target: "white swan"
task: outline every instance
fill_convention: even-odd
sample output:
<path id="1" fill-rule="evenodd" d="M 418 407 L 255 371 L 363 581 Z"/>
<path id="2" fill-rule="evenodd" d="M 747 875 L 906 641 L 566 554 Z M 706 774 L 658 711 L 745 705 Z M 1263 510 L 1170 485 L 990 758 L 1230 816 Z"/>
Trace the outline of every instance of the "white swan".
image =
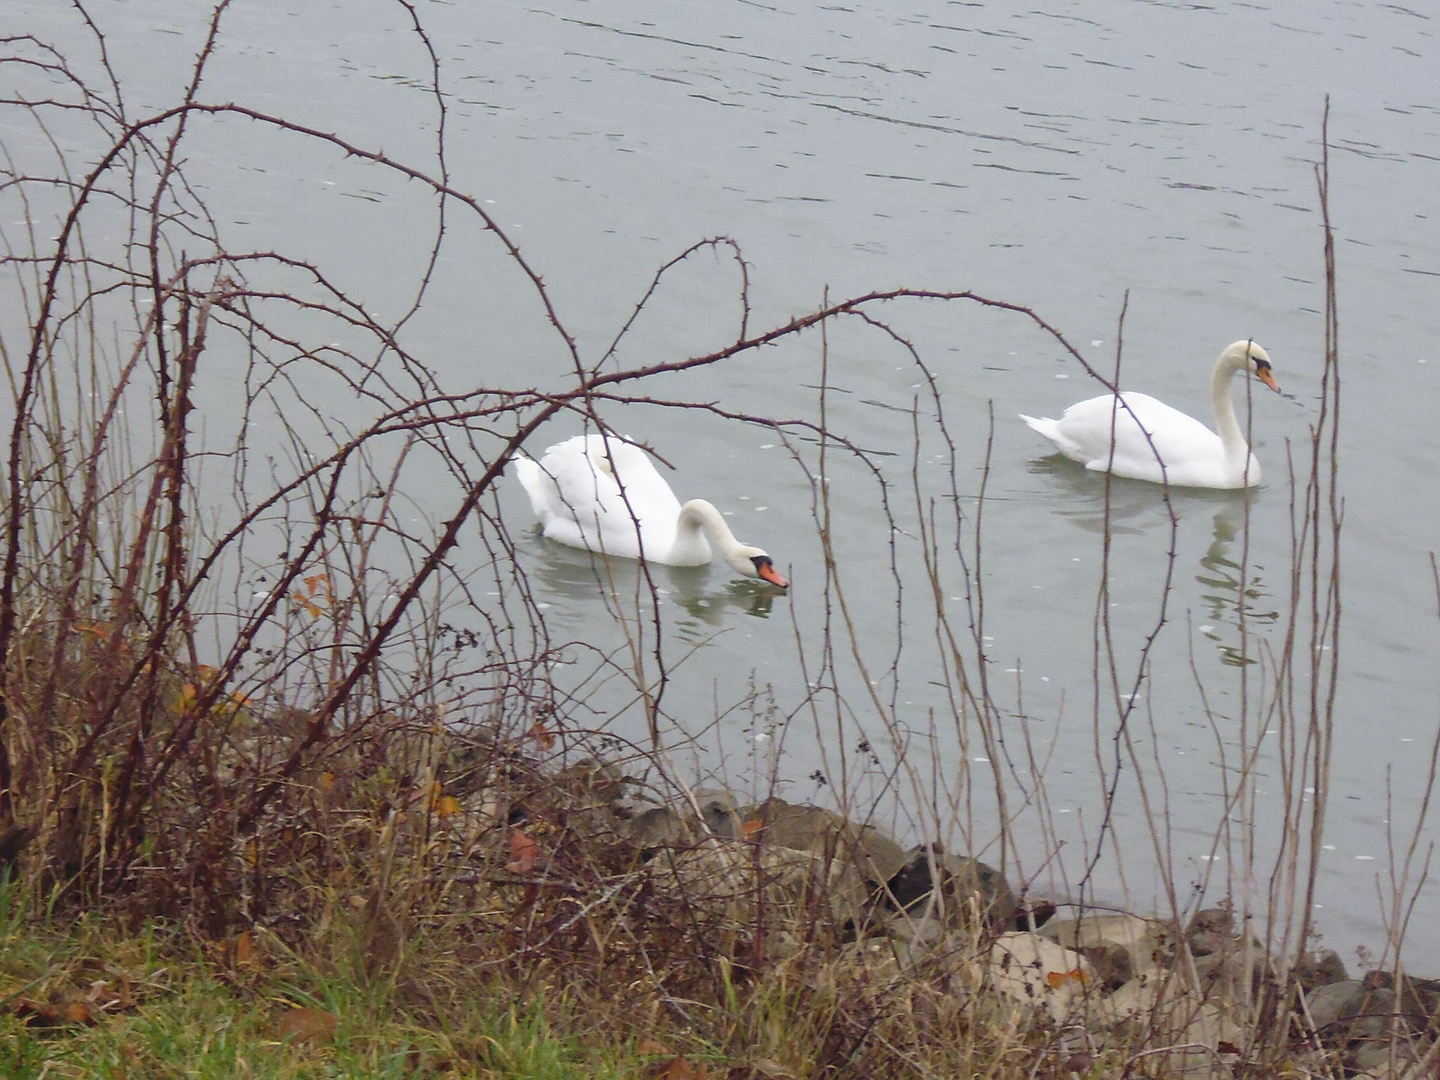
<path id="1" fill-rule="evenodd" d="M 1259 484 L 1261 467 L 1245 442 L 1231 398 L 1230 381 L 1236 372 L 1247 370 L 1278 393 L 1267 352 L 1253 341 L 1243 340 L 1229 345 L 1217 359 L 1211 379 L 1212 404 L 1218 435 L 1193 418 L 1144 393 L 1121 392 L 1122 408 L 1110 394 L 1072 404 L 1059 420 L 1020 415 L 1029 426 L 1052 441 L 1062 454 L 1094 471 L 1171 485 L 1210 488 L 1240 488 Z"/>
<path id="2" fill-rule="evenodd" d="M 596 552 L 676 566 L 703 566 L 712 560 L 706 531 L 724 558 L 739 574 L 763 579 L 783 589 L 789 586 L 764 550 L 739 543 L 719 511 L 708 501 L 697 499 L 681 505 L 644 450 L 614 435 L 586 434 L 549 447 L 540 463 L 521 455 L 514 460 L 516 474 L 548 539 Z"/>

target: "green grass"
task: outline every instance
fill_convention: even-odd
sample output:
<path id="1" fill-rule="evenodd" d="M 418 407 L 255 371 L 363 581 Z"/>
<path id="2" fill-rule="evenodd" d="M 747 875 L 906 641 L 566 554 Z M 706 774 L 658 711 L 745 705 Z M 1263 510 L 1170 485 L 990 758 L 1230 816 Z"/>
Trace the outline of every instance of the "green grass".
<path id="1" fill-rule="evenodd" d="M 249 962 L 240 969 L 201 956 L 181 933 L 122 935 L 91 921 L 35 929 L 16 916 L 9 886 L 0 889 L 0 1076 L 21 1080 L 60 1077 L 130 1078 L 141 1077 L 405 1078 L 417 1076 L 513 1077 L 528 1080 L 610 1079 L 635 1075 L 608 1049 L 554 1033 L 542 1000 L 508 1001 L 500 994 L 421 1018 L 389 986 L 368 986 L 306 964 Z M 312 1044 L 280 1038 L 280 1020 L 293 1005 L 322 1010 L 336 1017 L 334 1037 Z M 82 1004 L 89 1020 L 65 1018 L 64 1008 Z M 49 1022 L 34 1015 L 37 1006 L 62 1013 Z"/>

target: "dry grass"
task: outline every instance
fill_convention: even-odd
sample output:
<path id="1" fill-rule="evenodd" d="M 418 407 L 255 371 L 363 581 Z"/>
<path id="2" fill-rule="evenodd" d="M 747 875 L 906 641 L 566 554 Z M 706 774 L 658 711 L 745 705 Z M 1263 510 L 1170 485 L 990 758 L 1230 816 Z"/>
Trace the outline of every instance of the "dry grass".
<path id="1" fill-rule="evenodd" d="M 0 62 L 19 82 L 7 116 L 38 136 L 61 113 L 87 151 L 9 163 L 4 191 L 23 230 L 4 234 L 7 286 L 26 318 L 0 336 L 14 404 L 0 507 L 0 859 L 15 878 L 3 891 L 1 1062 L 9 1075 L 380 1075 L 757 1077 L 1160 1076 L 1196 1069 L 1325 1071 L 1323 1054 L 1301 1068 L 1289 967 L 1305 950 L 1324 803 L 1299 794 L 1327 781 L 1334 664 L 1314 647 L 1339 631 L 1334 415 L 1318 422 L 1309 470 L 1298 470 L 1291 633 L 1253 690 L 1291 734 L 1286 839 L 1270 895 L 1240 899 L 1268 916 L 1275 935 L 1248 957 L 1231 1038 L 1189 1046 L 1204 1001 L 1176 992 L 1130 1018 L 1095 1020 L 1101 990 L 1079 966 L 1049 984 L 1079 1002 L 1069 1013 L 1006 997 L 984 959 L 1003 927 L 956 900 L 924 948 L 897 933 L 885 900 L 832 842 L 827 854 L 764 843 L 764 816 L 738 818 L 739 834 L 720 839 L 683 815 L 662 844 L 614 808 L 635 785 L 593 759 L 618 760 L 677 804 L 692 796 L 662 734 L 668 659 L 654 642 L 661 600 L 643 567 L 629 601 L 612 598 L 629 647 L 605 656 L 583 642 L 556 642 L 519 564 L 493 492 L 509 461 L 539 426 L 565 411 L 598 426 L 606 410 L 637 401 L 771 426 L 787 445 L 850 458 L 877 477 L 878 513 L 893 526 L 899 495 L 871 456 L 825 423 L 727 415 L 706 401 L 647 395 L 690 372 L 848 320 L 876 332 L 923 374 L 950 462 L 948 493 L 913 492 L 934 619 L 935 667 L 952 709 L 928 735 L 982 748 L 992 775 L 928 776 L 902 751 L 910 736 L 874 685 L 836 560 L 824 570 L 825 628 L 810 675 L 859 670 L 865 690 L 804 701 L 817 725 L 863 712 L 893 736 L 900 764 L 877 777 L 859 754 L 829 772 L 842 809 L 866 821 L 865 783 L 909 803 L 921 836 L 955 836 L 1011 871 L 1014 815 L 998 706 L 984 672 L 980 521 L 965 517 L 940 393 L 919 355 L 880 314 L 889 301 L 982 305 L 1042 334 L 1105 383 L 1034 311 L 974 294 L 899 290 L 843 299 L 774 329 L 752 330 L 743 258 L 730 240 L 706 240 L 661 269 L 655 281 L 699 251 L 731 255 L 740 276 L 736 340 L 708 354 L 636 369 L 587 362 L 554 311 L 540 277 L 476 200 L 447 185 L 444 157 L 421 169 L 339 137 L 190 92 L 171 109 L 129 117 L 105 71 L 29 38 L 9 40 Z M 543 391 L 444 389 L 399 322 L 383 324 L 318 268 L 278 252 L 233 251 L 183 174 L 187 127 L 217 116 L 236 116 L 435 192 L 437 252 L 455 213 L 471 216 L 532 291 L 575 370 L 569 382 Z M 1107 623 L 1097 622 L 1095 729 L 1120 763 L 1145 770 L 1129 740 L 1132 703 Z M 650 744 L 630 747 L 590 721 L 587 687 L 620 684 L 650 721 Z M 244 374 L 226 446 L 202 443 L 192 413 L 213 369 Z M 424 526 L 406 496 L 417 469 L 449 481 L 451 503 Z M 553 684 L 550 664 L 563 654 L 592 666 L 578 694 Z M 1166 973 L 1197 994 L 1193 957 L 1174 944 Z M 816 483 L 816 529 L 830 554 L 828 496 Z M 343 424 L 316 403 L 334 392 L 357 404 Z M 1249 759 L 1229 808 L 1252 814 Z M 948 609 L 941 580 L 963 580 L 969 605 Z M 1172 940 L 1185 930 L 1172 878 Z M 1044 818 L 1043 774 L 1026 797 Z M 428 279 L 411 283 L 414 308 L 423 305 Z"/>

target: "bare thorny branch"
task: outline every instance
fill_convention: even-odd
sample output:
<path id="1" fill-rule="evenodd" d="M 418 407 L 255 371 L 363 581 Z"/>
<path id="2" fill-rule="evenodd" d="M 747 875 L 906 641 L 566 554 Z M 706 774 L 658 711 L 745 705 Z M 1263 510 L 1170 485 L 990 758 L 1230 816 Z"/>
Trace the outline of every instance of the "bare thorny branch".
<path id="1" fill-rule="evenodd" d="M 3 102 L 36 117 L 51 109 L 91 114 L 108 145 L 82 177 L 55 189 L 68 194 L 49 251 L 17 252 L 7 264 L 34 267 L 39 285 L 26 351 L 19 368 L 9 451 L 3 564 L 0 568 L 0 656 L 15 657 L 25 585 L 25 552 L 35 500 L 27 468 L 36 409 L 59 357 L 60 331 L 118 289 L 149 296 L 136 327 L 135 348 L 83 455 L 81 512 L 54 649 L 62 656 L 66 630 L 91 617 L 93 599 L 81 600 L 100 507 L 112 489 L 99 478 L 118 431 L 112 423 L 137 376 L 154 381 L 161 443 L 108 607 L 104 641 L 117 675 L 60 774 L 83 777 L 138 692 L 142 717 L 130 732 L 110 798 L 116 807 L 106 843 L 112 853 L 141 817 L 257 653 L 259 642 L 283 624 L 287 604 L 351 518 L 341 494 L 372 446 L 397 435 L 420 439 L 465 477 L 465 493 L 329 683 L 288 754 L 234 811 L 236 830 L 248 831 L 318 748 L 426 594 L 515 455 L 538 428 L 565 412 L 598 424 L 602 403 L 660 402 L 642 389 L 654 377 L 698 370 L 795 338 L 848 316 L 880 329 L 912 354 L 939 411 L 940 390 L 912 347 L 878 313 L 900 302 L 961 301 L 1017 313 L 1045 332 L 1089 372 L 1084 359 L 1035 311 L 970 291 L 878 290 L 827 304 L 779 326 L 751 331 L 748 268 L 734 240 L 719 237 L 699 242 L 663 266 L 610 347 L 594 362 L 585 362 L 538 272 L 478 199 L 452 186 L 444 157 L 444 101 L 438 62 L 412 7 L 405 7 L 431 61 L 430 83 L 439 117 L 435 172 L 399 161 L 346 138 L 236 103 L 204 101 L 205 71 L 217 48 L 229 0 L 216 4 L 180 104 L 140 118 L 127 117 L 101 29 L 80 6 L 111 86 L 98 92 L 58 52 L 31 38 L 9 38 L 9 66 L 33 66 L 18 50 L 36 47 L 77 92 L 77 100 L 18 95 Z M 429 260 L 409 307 L 395 323 L 384 327 L 319 268 L 277 252 L 231 252 L 183 175 L 184 145 L 198 123 L 223 116 L 242 117 L 428 186 L 437 206 Z M 246 494 L 239 514 L 211 544 L 195 548 L 195 492 L 188 413 L 219 331 L 255 352 L 257 341 L 325 366 L 382 409 L 362 430 L 308 461 L 266 493 Z M 442 392 L 422 359 L 406 351 L 399 332 L 419 309 L 447 231 L 451 206 L 476 217 L 523 277 L 573 362 L 571 385 L 543 390 Z M 150 719 L 163 704 L 165 663 L 178 643 L 191 668 L 198 666 L 196 602 L 257 529 L 305 493 L 313 493 L 310 524 L 291 539 L 260 604 L 241 618 L 219 663 L 203 677 L 174 726 L 155 743 Z M 734 341 L 707 354 L 628 367 L 607 364 L 667 273 L 704 250 L 730 251 L 740 275 L 738 327 Z M 339 320 L 368 336 L 412 374 L 409 394 L 383 376 L 378 359 L 346 366 L 278 329 L 264 308 L 275 303 Z M 126 251 L 140 254 L 138 265 L 92 256 L 83 244 L 83 223 L 102 199 L 128 206 L 135 231 Z M 793 433 L 809 432 L 864 459 L 860 448 L 810 420 L 746 416 L 709 402 L 672 402 Z M 16 721 L 13 677 L 0 692 L 0 808 L 13 815 L 14 778 L 6 734 Z M 297 268 L 322 290 L 319 300 L 250 279 L 268 267 Z M 448 432 L 487 435 L 478 476 L 449 448 Z M 112 280 L 72 295 L 70 273 L 98 271 Z M 212 249 L 171 263 L 171 251 L 197 241 Z M 658 689 L 651 708 L 658 708 L 667 668 L 657 651 Z M 257 394 L 287 375 L 277 366 L 258 383 Z M 52 681 L 47 709 L 58 706 L 61 687 Z M 17 172 L 8 182 L 13 188 L 38 182 Z M 137 651 L 130 646 L 136 626 L 144 627 Z M 118 875 L 126 861 L 110 860 Z"/>
<path id="2" fill-rule="evenodd" d="M 830 377 L 822 367 L 818 417 L 749 414 L 716 401 L 661 397 L 650 391 L 659 376 L 695 374 L 765 348 L 821 338 L 822 363 L 838 326 L 877 333 L 922 376 L 911 410 L 916 447 L 911 490 L 940 652 L 947 700 L 958 727 L 974 722 L 990 762 L 1002 866 L 1010 852 L 1011 782 L 1027 787 L 1006 743 L 988 668 L 981 532 L 989 479 L 988 458 L 973 516 L 965 512 L 940 382 L 898 322 L 914 305 L 959 303 L 1005 313 L 1043 336 L 1108 392 L 1118 391 L 1121 333 L 1113 375 L 1098 371 L 1033 308 L 966 290 L 884 289 L 831 301 L 777 326 L 754 328 L 749 268 L 737 242 L 723 235 L 699 241 L 662 265 L 599 356 L 586 356 L 535 266 L 475 196 L 460 189 L 445 159 L 445 96 L 439 63 L 413 6 L 402 3 L 429 58 L 428 86 L 438 118 L 434 163 L 418 167 L 344 137 L 234 102 L 204 101 L 204 72 L 220 39 L 227 2 L 217 4 L 181 104 L 137 119 L 127 116 L 113 72 L 106 92 L 91 89 L 64 58 L 31 38 L 7 38 L 0 67 L 34 67 L 33 46 L 77 98 L 19 96 L 0 104 L 32 115 L 79 110 L 93 118 L 103 149 L 83 177 L 9 175 L 7 192 L 43 185 L 64 203 L 51 245 L 6 254 L 5 269 L 33 277 L 37 296 L 24 352 L 13 364 L 16 412 L 9 439 L 0 579 L 0 827 L 10 818 L 57 819 L 92 788 L 104 788 L 108 874 L 95 891 L 118 889 L 145 848 L 147 817 L 161 803 L 201 796 L 232 839 L 254 834 L 315 765 L 395 707 L 374 688 L 396 672 L 390 657 L 416 625 L 440 623 L 447 589 L 486 628 L 485 657 L 465 676 L 492 679 L 502 702 L 533 724 L 576 702 L 548 683 L 548 664 L 568 646 L 552 641 L 494 501 L 499 478 L 545 425 L 562 417 L 607 432 L 606 410 L 644 403 L 773 429 L 807 475 L 824 553 L 824 636 L 816 666 L 800 655 L 810 694 L 786 714 L 867 711 L 904 748 L 896 685 L 883 692 L 827 535 L 833 521 L 825 480 L 837 456 L 859 462 L 890 531 L 889 568 L 896 594 L 894 651 L 878 666 L 899 671 L 907 603 L 893 541 L 901 511 L 878 457 L 834 427 L 825 411 Z M 185 144 L 205 122 L 232 116 L 425 186 L 436 202 L 424 269 L 398 320 L 385 324 L 345 290 L 341 276 L 279 251 L 232 251 L 184 176 Z M 403 332 L 423 306 L 445 242 L 465 215 L 481 223 L 562 344 L 568 372 L 548 387 L 447 390 Z M 213 356 L 238 350 L 256 373 L 240 412 L 277 402 L 303 380 L 291 367 L 333 378 L 373 413 L 336 435 L 321 403 L 301 402 L 332 436 L 320 450 L 286 417 L 293 471 L 272 463 L 270 485 L 236 485 L 234 510 L 207 532 L 199 483 L 202 454 L 188 418 Z M 705 255 L 737 275 L 734 339 L 704 354 L 625 365 L 621 348 L 669 275 Z M 1170 557 L 1159 606 L 1132 671 L 1122 667 L 1107 605 L 1109 484 L 1104 565 L 1095 614 L 1093 711 L 1117 717 L 1101 761 L 1105 813 L 1081 882 L 1082 897 L 1106 845 L 1150 650 L 1168 620 L 1178 521 L 1166 489 Z M 133 343 L 88 430 L 39 431 L 66 359 L 66 336 L 106 318 L 111 293 L 148 299 L 121 338 Z M 248 760 L 244 784 L 225 794 L 210 789 L 241 691 L 275 690 L 311 664 L 323 672 L 285 702 L 294 733 Z M 74 488 L 75 533 L 52 580 L 29 563 L 47 526 L 37 447 L 74 441 L 79 453 L 54 490 Z M 400 524 L 395 506 L 405 494 L 401 463 L 413 453 L 442 461 L 460 492 L 427 537 Z M 87 727 L 45 763 L 55 776 L 38 805 L 16 806 L 22 777 L 36 790 L 34 761 L 17 768 L 9 753 L 30 729 L 85 706 Z M 638 634 L 627 675 L 655 725 L 672 665 L 664 647 L 658 587 L 641 566 L 652 644 L 641 656 Z M 245 591 L 253 546 L 278 532 L 280 555 L 263 560 L 264 588 L 217 633 L 207 599 L 221 584 Z M 133 451 L 118 417 L 151 389 L 160 442 L 154 455 L 114 482 L 107 471 Z M 295 628 L 295 599 L 345 566 L 351 598 L 331 581 L 333 631 L 323 643 Z M 1317 561 L 1309 577 L 1312 625 L 1331 646 L 1338 643 L 1338 579 Z M 117 202 L 133 216 L 122 254 L 106 258 L 85 248 L 85 225 Z M 1325 775 L 1334 668 L 1310 667 L 1311 685 L 1331 685 L 1312 704 L 1311 774 Z M 918 481 L 922 413 L 944 446 L 949 489 L 932 499 Z M 81 693 L 61 680 L 87 634 L 98 634 L 106 681 Z M 29 694 L 30 611 L 43 610 L 52 675 L 42 694 Z M 1328 489 L 1307 490 L 1302 547 L 1341 515 L 1331 470 Z M 277 312 L 302 314 L 364 341 L 349 349 L 295 332 Z M 385 539 L 401 541 L 408 567 L 367 592 Z M 453 565 L 463 539 L 478 533 L 489 565 L 467 572 Z M 904 775 L 918 792 L 927 782 L 904 754 L 880 781 L 892 793 Z M 963 584 L 961 614 L 951 615 L 940 583 L 952 558 Z M 840 668 L 862 673 L 862 703 L 840 700 Z M 116 528 L 114 564 L 97 565 L 105 528 Z M 501 601 L 481 600 L 472 578 L 488 573 Z M 1309 835 L 1314 860 L 1324 805 L 1317 797 Z M 594 648 L 596 670 L 619 671 L 626 665 Z M 255 467 L 243 444 L 234 451 L 237 473 Z M 57 581 L 54 605 L 36 596 Z M 829 634 L 848 635 L 848 658 Z M 838 787 L 851 790 L 843 758 Z M 435 719 L 419 705 L 406 718 Z M 443 671 L 426 691 L 438 699 Z M 90 23 L 103 58 L 105 36 Z M 84 859 L 60 872 L 80 876 Z"/>

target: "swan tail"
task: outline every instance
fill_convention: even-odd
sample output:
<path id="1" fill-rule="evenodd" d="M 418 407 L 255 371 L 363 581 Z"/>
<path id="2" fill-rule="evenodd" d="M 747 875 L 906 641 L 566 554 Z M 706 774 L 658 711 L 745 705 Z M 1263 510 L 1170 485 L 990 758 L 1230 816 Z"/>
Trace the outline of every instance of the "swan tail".
<path id="1" fill-rule="evenodd" d="M 1055 438 L 1055 430 L 1056 420 L 1049 418 L 1037 418 L 1023 414 L 1017 414 L 1027 425 L 1048 438 Z"/>
<path id="2" fill-rule="evenodd" d="M 1022 414 L 1017 414 L 1029 427 L 1050 441 L 1061 454 L 1073 460 L 1089 465 L 1089 455 L 1071 438 L 1060 429 L 1060 421 L 1047 417 L 1037 418 Z"/>
<path id="3" fill-rule="evenodd" d="M 512 462 L 518 480 L 528 496 L 535 516 L 543 524 L 548 524 L 554 499 L 558 498 L 558 491 L 554 481 L 537 462 L 527 456 L 517 455 Z"/>
<path id="4" fill-rule="evenodd" d="M 1017 414 L 1029 427 L 1049 440 L 1063 450 L 1068 441 L 1060 431 L 1057 420 L 1046 417 L 1038 418 L 1022 414 Z"/>

